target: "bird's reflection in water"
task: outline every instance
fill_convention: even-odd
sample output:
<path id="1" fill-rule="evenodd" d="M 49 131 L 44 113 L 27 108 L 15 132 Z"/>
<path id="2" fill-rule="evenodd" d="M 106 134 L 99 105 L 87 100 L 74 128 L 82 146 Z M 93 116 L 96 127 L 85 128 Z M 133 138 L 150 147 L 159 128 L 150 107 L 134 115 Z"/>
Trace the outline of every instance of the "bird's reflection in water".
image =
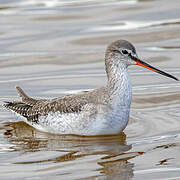
<path id="1" fill-rule="evenodd" d="M 76 166 L 79 160 L 87 161 L 92 160 L 93 165 L 98 173 L 97 175 L 92 177 L 101 176 L 105 176 L 108 178 L 115 178 L 116 175 L 118 180 L 120 176 L 122 180 L 131 178 L 133 175 L 133 164 L 128 161 L 130 159 L 135 157 L 139 155 L 139 153 L 127 152 L 131 149 L 131 145 L 126 145 L 126 136 L 124 133 L 114 136 L 101 136 L 87 137 L 68 135 L 57 135 L 45 133 L 36 130 L 23 122 L 12 123 L 6 124 L 7 129 L 4 134 L 8 139 L 10 143 L 14 145 L 14 151 L 20 151 L 25 157 L 20 159 L 16 160 L 12 163 L 29 164 L 33 163 L 54 162 L 59 163 L 72 162 Z M 38 153 L 41 158 L 37 158 L 37 154 L 35 159 L 30 158 L 29 160 L 25 153 Z M 60 156 L 49 157 L 49 153 L 50 154 L 54 152 L 61 152 Z M 87 164 L 87 169 L 89 168 Z M 44 155 L 44 151 L 46 154 Z"/>

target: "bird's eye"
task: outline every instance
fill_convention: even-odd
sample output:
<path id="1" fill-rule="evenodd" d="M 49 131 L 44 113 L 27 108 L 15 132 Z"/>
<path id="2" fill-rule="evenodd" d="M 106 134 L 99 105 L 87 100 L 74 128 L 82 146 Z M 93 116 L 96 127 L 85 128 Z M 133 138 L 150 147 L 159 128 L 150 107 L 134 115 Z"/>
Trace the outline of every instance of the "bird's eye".
<path id="1" fill-rule="evenodd" d="M 123 53 L 121 54 L 127 55 L 130 53 L 125 49 L 124 48 L 121 52 Z"/>

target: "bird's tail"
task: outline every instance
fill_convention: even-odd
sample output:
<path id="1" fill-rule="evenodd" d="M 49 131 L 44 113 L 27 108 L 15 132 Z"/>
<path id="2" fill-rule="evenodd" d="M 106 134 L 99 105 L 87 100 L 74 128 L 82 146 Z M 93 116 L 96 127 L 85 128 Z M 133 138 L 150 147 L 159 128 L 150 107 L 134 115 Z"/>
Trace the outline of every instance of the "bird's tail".
<path id="1" fill-rule="evenodd" d="M 10 110 L 12 110 L 12 111 L 17 113 L 22 116 L 27 118 L 28 116 L 29 109 L 30 109 L 33 107 L 22 102 L 11 102 L 5 101 L 3 105 L 4 107 Z"/>
<path id="2" fill-rule="evenodd" d="M 23 90 L 19 87 L 16 87 L 18 93 L 22 100 L 22 102 L 19 101 L 15 101 L 11 102 L 5 101 L 3 105 L 4 107 L 13 111 L 27 118 L 29 115 L 30 111 L 31 111 L 33 106 L 37 103 L 38 100 L 31 98 L 25 94 Z"/>

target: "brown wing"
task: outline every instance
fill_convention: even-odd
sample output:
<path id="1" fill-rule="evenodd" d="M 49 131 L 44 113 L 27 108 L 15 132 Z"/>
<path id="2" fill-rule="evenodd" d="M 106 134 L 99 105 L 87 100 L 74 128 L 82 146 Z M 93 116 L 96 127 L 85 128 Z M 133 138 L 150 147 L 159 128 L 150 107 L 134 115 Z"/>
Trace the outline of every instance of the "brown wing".
<path id="1" fill-rule="evenodd" d="M 46 100 L 44 99 L 38 100 L 31 98 L 25 94 L 23 90 L 19 87 L 16 88 L 18 92 L 20 97 L 22 98 L 22 102 L 5 102 L 4 107 L 13 111 L 17 113 L 26 118 L 28 119 L 26 120 L 33 122 L 38 123 L 38 120 L 39 116 L 46 116 L 49 112 L 53 112 L 68 113 L 77 112 L 77 113 L 81 111 L 83 106 L 86 104 L 87 104 L 87 100 L 86 96 L 78 95 L 71 95 L 65 96 L 61 98 L 57 98 L 50 100 Z"/>
<path id="2" fill-rule="evenodd" d="M 87 104 L 87 102 L 86 98 L 79 98 L 75 95 L 71 96 L 68 95 L 61 98 L 56 98 L 49 101 L 38 104 L 33 107 L 33 109 L 38 109 L 39 113 L 42 115 L 46 115 L 50 112 L 70 113 L 77 113 L 81 111 L 83 106 L 86 104 Z"/>
<path id="3" fill-rule="evenodd" d="M 26 104 L 34 106 L 32 105 L 34 105 L 39 101 L 37 100 L 32 98 L 26 95 L 23 90 L 19 87 L 17 85 L 16 89 L 19 95 L 22 99 L 22 102 Z"/>

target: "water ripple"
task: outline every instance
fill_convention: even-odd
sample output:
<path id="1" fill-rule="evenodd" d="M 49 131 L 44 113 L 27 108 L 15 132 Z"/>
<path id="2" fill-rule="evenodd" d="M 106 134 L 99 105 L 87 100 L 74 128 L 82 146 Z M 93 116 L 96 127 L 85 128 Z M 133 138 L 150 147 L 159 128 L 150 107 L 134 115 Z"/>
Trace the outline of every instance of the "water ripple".
<path id="1" fill-rule="evenodd" d="M 125 21 L 127 22 L 121 21 L 117 22 L 113 24 L 110 24 L 98 26 L 85 30 L 83 31 L 90 32 L 110 32 L 122 30 L 129 30 L 143 28 L 159 26 L 174 25 L 180 24 L 180 19 L 165 19 L 167 20 L 155 21 Z"/>
<path id="2" fill-rule="evenodd" d="M 134 4 L 138 2 L 137 0 L 120 0 L 122 1 L 114 0 L 110 0 L 106 1 L 102 0 L 68 0 L 69 1 L 61 0 L 27 0 L 26 1 L 14 2 L 8 3 L 9 6 L 24 7 L 33 7 L 33 6 L 37 7 L 41 7 L 52 8 L 66 6 L 74 6 L 74 7 L 78 5 L 81 6 L 88 6 L 97 5 L 95 6 L 101 5 L 105 6 L 106 5 L 124 4 L 128 4 L 129 5 Z"/>

